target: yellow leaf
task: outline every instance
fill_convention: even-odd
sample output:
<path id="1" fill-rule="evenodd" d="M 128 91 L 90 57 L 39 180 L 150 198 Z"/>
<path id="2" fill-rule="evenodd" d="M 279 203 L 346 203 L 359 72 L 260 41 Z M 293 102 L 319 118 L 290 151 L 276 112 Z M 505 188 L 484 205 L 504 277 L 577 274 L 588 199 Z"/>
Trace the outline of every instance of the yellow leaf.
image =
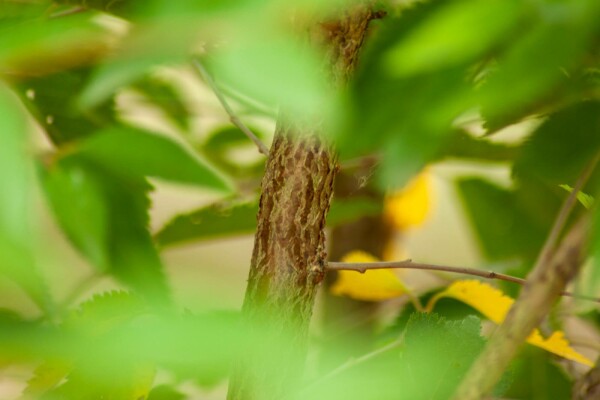
<path id="1" fill-rule="evenodd" d="M 331 292 L 336 295 L 346 295 L 357 300 L 374 301 L 380 301 L 400 296 L 407 293 L 407 289 L 397 276 L 391 271 L 387 269 L 381 269 L 379 270 L 368 270 L 364 273 L 356 271 L 339 271 L 337 280 L 331 288 Z M 354 251 L 344 256 L 342 262 L 375 262 L 380 260 L 365 252 L 359 251 Z"/>
<path id="2" fill-rule="evenodd" d="M 475 280 L 460 280 L 454 282 L 443 291 L 435 295 L 429 302 L 426 309 L 430 312 L 437 300 L 444 297 L 448 297 L 456 299 L 474 308 L 486 317 L 497 324 L 500 324 L 504 319 L 514 301 L 513 299 L 506 295 L 501 291 L 485 283 Z"/>
<path id="3" fill-rule="evenodd" d="M 431 299 L 426 307 L 427 311 L 431 311 L 436 303 L 440 298 L 447 297 L 456 299 L 472 307 L 477 310 L 486 317 L 498 325 L 503 322 L 514 300 L 499 290 L 486 283 L 475 280 L 462 280 L 454 282 L 443 291 L 437 294 Z M 559 356 L 589 366 L 593 366 L 593 362 L 571 348 L 562 331 L 557 331 L 551 334 L 548 339 L 544 339 L 539 330 L 535 329 L 527 339 L 527 342 Z"/>
<path id="4" fill-rule="evenodd" d="M 429 213 L 431 206 L 431 179 L 428 172 L 424 171 L 417 176 L 405 187 L 399 191 L 386 196 L 384 203 L 384 213 L 385 217 L 396 229 L 401 230 L 421 225 L 426 219 Z"/>

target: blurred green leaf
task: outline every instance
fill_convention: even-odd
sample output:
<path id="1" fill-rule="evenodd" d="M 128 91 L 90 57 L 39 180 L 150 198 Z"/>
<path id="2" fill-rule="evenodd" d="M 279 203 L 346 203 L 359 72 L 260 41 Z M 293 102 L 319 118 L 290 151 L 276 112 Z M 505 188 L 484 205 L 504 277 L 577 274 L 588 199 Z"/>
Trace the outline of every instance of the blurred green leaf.
<path id="1" fill-rule="evenodd" d="M 98 168 L 79 154 L 72 154 L 51 167 L 44 173 L 47 196 L 58 223 L 77 249 L 101 272 L 108 272 L 139 292 L 151 303 L 160 305 L 169 304 L 169 292 L 162 268 L 162 264 L 148 230 L 149 219 L 148 215 L 149 201 L 147 196 L 152 187 L 141 177 L 128 176 L 127 180 Z"/>
<path id="2" fill-rule="evenodd" d="M 30 237 L 32 228 L 31 209 L 32 182 L 31 169 L 31 159 L 28 155 L 28 129 L 26 125 L 25 116 L 13 95 L 2 85 L 0 89 L 0 129 L 3 133 L 1 138 L 0 153 L 0 235 L 4 238 L 0 241 L 7 246 L 30 248 Z"/>
<path id="3" fill-rule="evenodd" d="M 594 204 L 594 197 L 586 193 L 579 191 L 577 194 L 577 200 L 587 209 L 591 209 Z M 571 186 L 564 184 L 558 186 L 567 191 L 567 192 L 572 193 L 574 189 Z"/>
<path id="4" fill-rule="evenodd" d="M 483 113 L 486 119 L 488 128 L 494 130 L 513 122 L 539 108 L 541 102 L 560 87 L 565 86 L 573 70 L 578 68 L 584 57 L 591 51 L 592 40 L 598 32 L 597 20 L 600 16 L 600 4 L 593 0 L 586 0 L 575 2 L 540 2 L 539 20 L 533 24 L 529 32 L 519 40 L 513 43 L 499 59 L 497 69 L 486 77 L 479 94 Z"/>
<path id="5" fill-rule="evenodd" d="M 514 28 L 519 26 L 527 7 L 521 0 L 469 0 L 467 1 L 445 1 L 443 6 L 430 15 L 401 41 L 392 48 L 386 57 L 389 68 L 391 74 L 397 76 L 420 74 L 472 60 L 476 57 L 490 51 L 491 47 L 506 39 Z"/>
<path id="6" fill-rule="evenodd" d="M 596 101 L 579 103 L 552 115 L 528 137 L 522 148 L 522 152 L 515 162 L 514 173 L 517 177 L 534 175 L 553 185 L 568 184 L 574 184 L 584 169 L 600 151 L 600 102 Z"/>
<path id="7" fill-rule="evenodd" d="M 461 63 L 414 76 L 398 78 L 390 69 L 388 63 L 389 54 L 425 21 L 448 2 L 420 3 L 402 13 L 399 18 L 387 18 L 383 20 L 375 40 L 365 50 L 360 67 L 351 85 L 346 104 L 345 119 L 336 133 L 335 138 L 342 160 L 375 153 L 381 155 L 378 183 L 382 189 L 400 188 L 429 162 L 435 159 L 441 147 L 453 131 L 452 122 L 462 113 L 474 106 L 474 98 L 466 80 L 469 63 Z"/>
<path id="8" fill-rule="evenodd" d="M 203 240 L 219 237 L 247 234 L 252 233 L 256 228 L 257 221 L 258 205 L 257 201 L 245 201 L 243 202 L 224 202 L 210 205 L 186 214 L 177 216 L 172 220 L 156 234 L 156 239 L 160 246 L 167 246 L 188 241 Z"/>
<path id="9" fill-rule="evenodd" d="M 223 81 L 245 94 L 269 105 L 279 106 L 288 113 L 290 118 L 303 118 L 317 115 L 324 117 L 325 95 L 326 91 L 325 80 L 321 73 L 322 69 L 318 58 L 309 48 L 301 46 L 295 39 L 280 32 L 269 31 L 270 36 L 264 37 L 260 35 L 247 34 L 240 37 L 230 46 L 226 47 L 206 60 L 217 82 Z"/>
<path id="10" fill-rule="evenodd" d="M 571 381 L 562 368 L 552 362 L 549 355 L 538 349 L 528 347 L 524 348 L 522 354 L 513 363 L 513 383 L 505 394 L 506 398 L 516 398 L 536 400 L 555 399 L 566 399 L 571 398 Z"/>
<path id="11" fill-rule="evenodd" d="M 104 130 L 79 143 L 78 150 L 79 154 L 117 176 L 136 179 L 145 176 L 149 176 L 182 183 L 197 185 L 208 189 L 227 193 L 231 191 L 231 186 L 224 177 L 186 149 L 172 140 L 166 137 L 131 128 L 119 127 Z"/>
<path id="12" fill-rule="evenodd" d="M 146 76 L 132 85 L 133 89 L 141 93 L 149 103 L 154 105 L 164 112 L 166 116 L 180 128 L 184 132 L 188 133 L 190 128 L 190 112 L 181 95 L 170 83 L 165 80 L 150 76 Z"/>
<path id="13" fill-rule="evenodd" d="M 224 127 L 213 132 L 202 145 L 202 150 L 207 153 L 212 153 L 216 152 L 221 153 L 236 145 L 248 144 L 249 145 L 254 146 L 249 140 L 247 136 L 237 127 Z M 261 130 L 254 127 L 248 127 L 259 139 L 264 139 L 264 134 L 262 134 Z"/>
<path id="14" fill-rule="evenodd" d="M 256 152 L 256 147 L 252 142 L 241 130 L 236 127 L 224 127 L 215 131 L 198 147 L 198 151 L 208 160 L 229 175 L 238 180 L 251 179 L 259 180 L 263 175 L 266 158 Z M 255 158 L 236 157 L 234 152 L 250 148 L 256 156 Z M 265 135 L 260 130 L 253 127 L 248 127 L 259 139 L 264 140 Z"/>
<path id="15" fill-rule="evenodd" d="M 334 199 L 327 217 L 327 226 L 331 227 L 350 222 L 365 216 L 378 215 L 382 213 L 383 209 L 383 204 L 381 200 L 364 197 L 360 198 Z"/>
<path id="16" fill-rule="evenodd" d="M 173 388 L 167 385 L 163 384 L 152 389 L 147 399 L 148 400 L 185 400 L 185 395 L 184 395 Z"/>
<path id="17" fill-rule="evenodd" d="M 441 298 L 435 305 L 436 314 L 443 316 L 444 319 L 451 321 L 464 319 L 470 316 L 483 317 L 478 311 L 467 305 L 454 299 L 448 298 Z M 410 303 L 401 309 L 391 324 L 379 333 L 378 337 L 378 341 L 382 343 L 387 343 L 401 336 L 406 329 L 409 322 L 414 314 L 418 312 L 413 303 Z M 431 298 L 439 292 L 439 288 L 427 292 L 419 297 L 421 304 L 427 304 Z"/>
<path id="18" fill-rule="evenodd" d="M 46 11 L 49 4 L 47 0 L 35 2 L 28 2 L 12 1 L 3 1 L 0 5 L 0 26 L 4 27 L 22 22 L 24 20 L 39 17 Z"/>
<path id="19" fill-rule="evenodd" d="M 558 210 L 561 200 L 558 194 L 550 192 L 542 185 L 536 184 L 531 181 L 512 190 L 505 189 L 485 180 L 478 178 L 464 178 L 457 181 L 457 190 L 478 240 L 486 257 L 491 260 L 506 260 L 512 258 L 533 259 L 542 245 Z"/>
<path id="20" fill-rule="evenodd" d="M 6 275 L 18 283 L 33 299 L 40 306 L 47 311 L 51 311 L 51 301 L 43 280 L 36 267 L 35 262 L 33 241 L 35 237 L 33 207 L 34 188 L 32 159 L 30 155 L 29 132 L 24 113 L 18 103 L 18 99 L 0 82 L 0 157 L 0 272 Z"/>
<path id="21" fill-rule="evenodd" d="M 177 29 L 167 29 L 168 27 L 157 24 L 147 26 L 143 28 L 134 27 L 121 44 L 119 51 L 113 57 L 96 67 L 88 84 L 80 94 L 76 105 L 84 110 L 96 107 L 110 98 L 120 89 L 133 82 L 137 81 L 157 67 L 177 65 L 185 63 L 190 39 L 186 36 L 187 32 L 181 32 Z"/>
<path id="22" fill-rule="evenodd" d="M 33 77 L 19 82 L 17 87 L 23 102 L 45 131 L 53 143 L 58 146 L 90 135 L 98 129 L 115 123 L 114 99 L 109 99 L 96 107 L 85 112 L 77 110 L 74 103 L 77 96 L 85 86 L 90 76 L 90 68 L 80 68 L 37 77 Z"/>
<path id="23" fill-rule="evenodd" d="M 94 9 L 110 13 L 121 16 L 127 16 L 129 15 L 141 5 L 139 4 L 145 3 L 145 1 L 133 0 L 54 0 L 54 3 L 63 5 L 78 6 L 88 9 Z"/>
<path id="24" fill-rule="evenodd" d="M 450 398 L 452 394 L 467 372 L 471 364 L 482 350 L 485 342 L 480 333 L 480 320 L 473 316 L 460 320 L 448 321 L 436 314 L 425 314 L 419 313 L 413 315 L 408 323 L 405 334 L 405 349 L 402 354 L 403 373 L 399 376 L 399 384 L 402 388 L 404 398 L 414 400 L 425 399 L 432 400 L 436 399 L 443 400 Z"/>
<path id="25" fill-rule="evenodd" d="M 104 196 L 103 189 L 85 167 L 77 163 L 65 161 L 54 165 L 47 170 L 40 168 L 43 182 L 49 202 L 58 221 L 63 230 L 73 244 L 96 266 L 101 270 L 107 270 L 109 265 L 108 254 L 108 223 L 109 211 Z"/>
<path id="26" fill-rule="evenodd" d="M 486 138 L 475 137 L 471 134 L 461 130 L 455 130 L 449 135 L 447 139 L 442 145 L 436 158 L 440 160 L 452 159 L 467 160 L 475 160 L 485 162 L 506 162 L 513 161 L 516 157 L 519 151 L 519 146 L 504 143 L 494 142 Z"/>
<path id="27" fill-rule="evenodd" d="M 436 314 L 426 314 L 416 313 L 411 316 L 406 328 L 403 345 L 381 353 L 355 365 L 351 365 L 331 377 L 325 376 L 295 398 L 364 400 L 393 399 L 405 400 L 436 399 L 445 400 L 451 397 L 453 391 L 460 382 L 485 343 L 480 334 L 480 320 L 472 316 L 457 321 L 448 321 Z"/>
<path id="28" fill-rule="evenodd" d="M 21 68 L 30 69 L 46 68 L 49 66 L 35 65 L 36 60 L 56 59 L 57 55 L 66 55 L 68 50 L 78 49 L 80 50 L 106 36 L 105 30 L 91 18 L 89 14 L 81 14 L 65 18 L 49 19 L 41 17 L 21 20 L 17 23 L 5 25 L 0 23 L 0 72 L 18 74 Z"/>
<path id="29" fill-rule="evenodd" d="M 98 395 L 126 391 L 128 394 L 134 391 L 140 395 L 140 389 L 148 390 L 148 373 L 152 374 L 149 381 L 151 385 L 154 369 L 159 367 L 172 372 L 181 379 L 195 379 L 200 381 L 213 382 L 224 378 L 234 357 L 246 346 L 252 343 L 251 334 L 240 332 L 238 313 L 223 312 L 199 315 L 167 316 L 147 313 L 130 319 L 121 321 L 103 334 L 89 337 L 95 345 L 76 362 L 70 379 L 59 389 L 59 393 L 65 393 L 67 399 L 79 399 L 82 393 L 92 390 L 96 395 L 90 398 L 102 398 Z M 114 399 L 129 398 L 137 399 L 140 397 L 126 397 L 122 394 Z"/>

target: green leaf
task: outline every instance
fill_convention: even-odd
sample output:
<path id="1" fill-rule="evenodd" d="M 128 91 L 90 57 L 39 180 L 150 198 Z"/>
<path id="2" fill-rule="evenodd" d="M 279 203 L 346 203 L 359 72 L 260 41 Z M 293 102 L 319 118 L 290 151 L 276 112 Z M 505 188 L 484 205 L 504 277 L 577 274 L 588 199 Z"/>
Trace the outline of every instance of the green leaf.
<path id="1" fill-rule="evenodd" d="M 578 191 L 577 195 L 577 199 L 586 209 L 590 209 L 593 207 L 594 203 L 594 197 L 588 194 L 581 191 Z M 558 186 L 567 191 L 567 192 L 572 193 L 574 189 L 574 188 L 568 185 L 564 184 Z"/>
<path id="2" fill-rule="evenodd" d="M 44 399 L 46 397 L 41 397 L 42 395 L 58 386 L 68 373 L 70 371 L 71 367 L 64 362 L 48 362 L 42 364 L 35 369 L 33 377 L 27 381 L 27 385 L 23 392 L 24 398 L 40 398 Z"/>
<path id="3" fill-rule="evenodd" d="M 569 184 L 573 186 L 584 169 L 600 151 L 600 101 L 589 101 L 573 105 L 552 115 L 530 135 L 524 144 L 520 155 L 517 159 L 514 166 L 514 173 L 516 177 L 529 176 L 534 176 L 542 179 L 552 185 Z"/>
<path id="4" fill-rule="evenodd" d="M 108 99 L 93 109 L 82 112 L 76 109 L 74 104 L 76 97 L 86 85 L 90 75 L 90 68 L 82 68 L 21 80 L 17 86 L 23 102 L 45 131 L 53 143 L 58 146 L 90 135 L 102 127 L 115 123 L 114 99 Z"/>
<path id="5" fill-rule="evenodd" d="M 156 239 L 160 246 L 167 246 L 188 241 L 203 240 L 225 236 L 239 235 L 252 233 L 256 228 L 256 217 L 258 210 L 258 201 L 247 201 L 239 202 L 235 201 L 233 202 L 223 202 L 204 207 L 187 214 L 177 216 L 164 227 L 156 234 Z"/>
<path id="6" fill-rule="evenodd" d="M 184 132 L 188 133 L 190 128 L 190 112 L 181 95 L 168 81 L 158 78 L 150 76 L 146 76 L 132 85 L 133 89 L 141 93 L 145 97 L 147 101 L 161 109 L 169 119 L 173 122 Z"/>
<path id="7" fill-rule="evenodd" d="M 447 1 L 407 35 L 408 36 L 393 47 L 386 57 L 390 73 L 397 76 L 403 76 L 423 73 L 473 60 L 506 38 L 515 27 L 519 26 L 527 6 L 523 2 L 516 0 L 469 0 L 467 1 Z"/>
<path id="8" fill-rule="evenodd" d="M 35 264 L 33 242 L 35 235 L 34 215 L 32 215 L 34 190 L 32 160 L 29 154 L 29 132 L 24 115 L 16 97 L 0 82 L 0 152 L 0 273 L 5 274 L 19 284 L 33 299 L 40 306 L 47 311 L 51 311 L 51 302 L 44 283 Z"/>
<path id="9" fill-rule="evenodd" d="M 457 159 L 462 160 L 475 160 L 485 162 L 504 162 L 513 161 L 516 157 L 519 151 L 519 146 L 502 143 L 492 141 L 486 138 L 475 137 L 471 134 L 461 130 L 456 130 L 449 135 L 447 139 L 442 145 L 438 154 L 437 159 L 444 160 L 450 159 L 451 160 Z"/>
<path id="10" fill-rule="evenodd" d="M 148 216 L 149 200 L 147 196 L 151 186 L 143 179 L 123 181 L 113 176 L 96 171 L 97 175 L 97 181 L 102 185 L 106 203 L 110 208 L 108 225 L 110 272 L 119 279 L 133 288 L 148 301 L 156 305 L 170 304 L 170 294 L 166 279 L 164 275 L 163 266 L 148 229 Z"/>
<path id="11" fill-rule="evenodd" d="M 516 121 L 520 118 L 539 109 L 544 109 L 543 104 L 554 92 L 564 90 L 574 70 L 580 67 L 588 52 L 593 52 L 593 39 L 597 32 L 597 21 L 600 16 L 600 4 L 592 0 L 586 0 L 577 2 L 556 2 L 540 3 L 540 18 L 522 38 L 512 44 L 498 60 L 498 68 L 487 76 L 479 94 L 483 113 L 489 129 L 494 130 Z"/>
<path id="12" fill-rule="evenodd" d="M 431 2 L 424 5 L 420 3 L 396 18 L 384 18 L 377 38 L 361 57 L 362 63 L 351 85 L 346 104 L 345 118 L 335 132 L 335 139 L 342 159 L 349 159 L 375 153 L 381 155 L 380 169 L 378 177 L 379 187 L 385 190 L 403 187 L 425 164 L 434 160 L 443 145 L 454 130 L 453 121 L 475 104 L 475 99 L 466 79 L 469 63 L 462 63 L 408 77 L 398 77 L 389 69 L 388 57 L 398 43 L 402 43 L 424 21 L 447 2 Z"/>
<path id="13" fill-rule="evenodd" d="M 398 377 L 404 394 L 403 398 L 414 400 L 424 399 L 431 400 L 445 400 L 451 398 L 452 394 L 467 372 L 470 366 L 483 348 L 485 341 L 480 334 L 480 320 L 472 315 L 462 320 L 448 321 L 436 314 L 425 314 L 419 313 L 413 315 L 410 319 L 405 332 L 405 349 L 402 354 L 402 363 L 403 373 Z"/>
<path id="14" fill-rule="evenodd" d="M 138 0 L 66 0 L 58 0 L 54 3 L 75 6 L 79 6 L 88 9 L 94 9 L 110 13 L 121 16 L 127 16 L 129 15 L 141 5 L 139 4 L 146 3 Z"/>
<path id="15" fill-rule="evenodd" d="M 325 112 L 326 88 L 319 59 L 311 50 L 300 45 L 295 39 L 280 32 L 269 31 L 270 36 L 248 34 L 238 38 L 232 45 L 215 54 L 207 61 L 217 81 L 223 81 L 245 94 L 262 102 L 284 109 L 292 118 L 318 115 L 323 118 Z"/>
<path id="16" fill-rule="evenodd" d="M 186 39 L 184 34 L 159 24 L 154 24 L 142 29 L 133 28 L 128 37 L 122 41 L 119 53 L 96 68 L 89 83 L 80 94 L 76 104 L 83 110 L 95 107 L 111 98 L 118 90 L 127 85 L 140 79 L 157 67 L 177 65 L 185 62 L 189 43 Z"/>
<path id="17" fill-rule="evenodd" d="M 40 168 L 43 182 L 47 197 L 60 226 L 73 244 L 80 251 L 96 266 L 102 271 L 109 269 L 108 250 L 109 210 L 103 190 L 89 170 L 79 163 L 66 161 L 52 165 L 48 170 Z"/>
<path id="18" fill-rule="evenodd" d="M 82 14 L 64 18 L 49 19 L 41 17 L 25 20 L 6 26 L 0 25 L 1 32 L 0 39 L 0 70 L 6 71 L 38 69 L 42 66 L 34 64 L 38 61 L 54 57 L 58 54 L 68 54 L 67 50 L 78 50 L 91 43 L 97 43 L 97 39 L 105 35 L 105 30 L 88 15 Z"/>
<path id="19" fill-rule="evenodd" d="M 505 260 L 513 258 L 533 259 L 541 247 L 549 230 L 560 205 L 561 200 L 560 193 L 549 192 L 546 186 L 530 181 L 512 190 L 505 189 L 485 180 L 478 178 L 464 178 L 457 181 L 457 189 L 473 229 L 486 257 L 491 260 Z"/>
<path id="20" fill-rule="evenodd" d="M 72 154 L 52 165 L 43 174 L 47 196 L 58 223 L 76 248 L 101 272 L 108 272 L 143 295 L 146 300 L 154 304 L 163 305 L 169 303 L 169 292 L 162 268 L 162 264 L 148 230 L 148 215 L 149 201 L 147 196 L 151 186 L 141 177 L 130 176 L 126 179 L 111 174 L 92 164 L 80 154 Z"/>
<path id="21" fill-rule="evenodd" d="M 229 127 L 226 127 L 219 129 L 212 133 L 202 145 L 202 149 L 204 152 L 211 153 L 216 152 L 221 153 L 235 146 L 247 144 L 246 145 L 254 146 L 247 136 L 238 128 L 233 126 Z M 261 130 L 251 126 L 248 128 L 260 139 L 264 139 L 264 135 Z"/>
<path id="22" fill-rule="evenodd" d="M 104 130 L 81 142 L 78 147 L 78 153 L 87 159 L 92 161 L 116 176 L 135 179 L 146 176 L 154 177 L 177 182 L 197 185 L 205 188 L 226 193 L 232 191 L 229 183 L 211 167 L 177 143 L 166 137 L 153 134 L 131 128 L 119 127 Z"/>
<path id="23" fill-rule="evenodd" d="M 512 377 L 513 382 L 504 396 L 505 398 L 538 399 L 566 399 L 571 398 L 571 390 L 572 382 L 565 372 L 563 368 L 553 362 L 548 354 L 538 349 L 528 347 L 523 349 L 522 354 L 513 362 Z"/>
<path id="24" fill-rule="evenodd" d="M 381 200 L 364 197 L 362 198 L 340 199 L 334 199 L 327 217 L 327 227 L 333 227 L 350 222 L 365 216 L 380 215 L 383 210 L 383 204 Z"/>
<path id="25" fill-rule="evenodd" d="M 147 399 L 148 400 L 185 400 L 185 395 L 184 395 L 173 388 L 167 385 L 161 385 L 152 389 Z"/>
<path id="26" fill-rule="evenodd" d="M 406 328 L 402 345 L 386 351 L 377 351 L 365 360 L 336 372 L 330 377 L 326 375 L 298 395 L 294 399 L 367 400 L 393 399 L 404 400 L 421 400 L 448 399 L 484 346 L 484 340 L 480 334 L 480 320 L 472 316 L 451 322 L 435 314 L 416 314 L 411 316 Z M 393 340 L 399 340 L 397 335 Z"/>
<path id="27" fill-rule="evenodd" d="M 223 127 L 210 134 L 205 142 L 198 146 L 198 151 L 208 160 L 229 175 L 238 180 L 243 179 L 250 179 L 259 180 L 263 175 L 266 158 L 256 152 L 256 147 L 252 142 L 241 130 L 236 127 Z M 255 157 L 250 159 L 234 156 L 235 152 L 251 148 Z M 259 139 L 264 140 L 265 135 L 260 130 L 253 127 L 248 127 Z"/>

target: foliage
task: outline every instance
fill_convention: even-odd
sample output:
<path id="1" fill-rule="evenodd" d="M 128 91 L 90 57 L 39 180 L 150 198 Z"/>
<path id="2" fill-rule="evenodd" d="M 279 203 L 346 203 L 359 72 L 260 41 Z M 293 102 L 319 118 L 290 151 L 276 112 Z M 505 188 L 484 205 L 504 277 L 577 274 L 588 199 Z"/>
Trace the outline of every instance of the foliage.
<path id="1" fill-rule="evenodd" d="M 12 0 L 0 2 L 0 282 L 23 300 L 0 298 L 0 364 L 21 366 L 30 379 L 23 398 L 70 399 L 187 399 L 180 382 L 208 388 L 226 379 L 231 361 L 260 335 L 265 326 L 240 333 L 237 311 L 185 312 L 166 250 L 170 246 L 249 234 L 255 229 L 264 161 L 241 131 L 218 119 L 205 84 L 194 73 L 192 59 L 203 64 L 240 117 L 265 142 L 270 141 L 274 115 L 279 112 L 294 123 L 318 120 L 325 141 L 331 141 L 342 167 L 364 160 L 364 195 L 334 199 L 327 221 L 329 229 L 374 217 L 399 236 L 411 234 L 407 229 L 422 224 L 436 200 L 430 179 L 439 169 L 455 162 L 479 173 L 461 173 L 453 182 L 471 230 L 482 254 L 482 266 L 526 277 L 548 235 L 562 201 L 572 192 L 583 169 L 597 159 L 600 151 L 600 3 L 596 0 L 474 0 L 378 1 L 388 16 L 373 22 L 356 72 L 345 88 L 331 86 L 325 53 L 314 36 L 315 21 L 334 21 L 340 10 L 360 0 L 240 1 Z M 307 384 L 300 398 L 368 398 L 448 399 L 485 343 L 478 320 L 466 314 L 478 313 L 500 324 L 513 300 L 485 284 L 469 281 L 445 282 L 433 292 L 410 292 L 393 272 L 382 270 L 363 273 L 343 271 L 332 291 L 370 302 L 401 296 L 389 306 L 397 313 L 396 323 L 383 329 L 402 344 L 332 377 Z M 557 366 L 552 355 L 527 349 L 515 360 L 512 379 L 503 382 L 508 397 L 539 398 L 564 395 L 575 376 Z M 596 209 L 600 172 L 592 175 L 568 224 L 579 214 L 592 213 L 595 220 L 585 286 L 600 287 L 600 217 Z M 167 184 L 201 192 L 204 200 L 154 230 L 152 198 Z M 528 342 L 588 366 L 592 362 L 570 346 L 564 337 L 562 313 L 551 317 L 551 336 L 534 331 Z M 71 291 L 60 284 L 61 272 L 80 277 L 84 269 L 119 291 Z M 439 315 L 413 313 L 416 301 L 435 303 Z M 490 165 L 509 171 L 508 179 L 496 179 L 477 168 Z M 131 118 L 130 107 L 150 108 L 151 122 Z M 69 251 L 55 250 L 54 228 L 68 241 Z M 210 260 L 199 259 L 196 267 L 210 269 Z M 585 322 L 598 331 L 598 318 Z M 547 391 L 529 385 L 535 378 Z M 454 302 L 450 297 L 470 305 L 475 311 Z M 375 341 L 367 346 L 377 350 L 383 344 Z M 517 130 L 517 139 L 505 138 Z"/>

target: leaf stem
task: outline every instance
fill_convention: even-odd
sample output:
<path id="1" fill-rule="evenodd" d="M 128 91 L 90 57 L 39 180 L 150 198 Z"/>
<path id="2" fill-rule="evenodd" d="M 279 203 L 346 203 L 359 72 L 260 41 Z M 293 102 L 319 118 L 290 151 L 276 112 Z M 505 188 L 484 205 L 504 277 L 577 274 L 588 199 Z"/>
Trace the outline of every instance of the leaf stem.
<path id="1" fill-rule="evenodd" d="M 193 59 L 192 63 L 195 68 L 204 81 L 209 85 L 227 114 L 228 114 L 230 122 L 241 130 L 248 138 L 252 140 L 257 147 L 260 153 L 268 156 L 269 151 L 265 144 L 239 119 L 218 87 L 208 72 L 204 67 L 197 59 Z"/>

